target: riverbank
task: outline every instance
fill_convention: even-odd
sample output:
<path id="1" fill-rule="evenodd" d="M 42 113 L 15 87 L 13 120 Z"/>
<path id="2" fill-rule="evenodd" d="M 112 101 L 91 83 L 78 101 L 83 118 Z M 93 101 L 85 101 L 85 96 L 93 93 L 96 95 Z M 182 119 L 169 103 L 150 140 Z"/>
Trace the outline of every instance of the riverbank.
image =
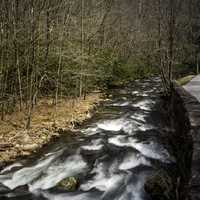
<path id="1" fill-rule="evenodd" d="M 25 124 L 25 119 L 26 117 L 25 112 L 16 112 L 10 115 L 7 115 L 4 121 L 0 121 L 0 165 L 2 166 L 6 163 L 11 162 L 20 157 L 28 156 L 36 152 L 51 141 L 54 138 L 59 137 L 61 133 L 74 129 L 75 125 L 80 124 L 91 117 L 92 112 L 102 99 L 102 94 L 98 93 L 95 93 L 87 95 L 86 99 L 81 98 L 74 100 L 75 99 L 68 100 L 62 99 L 58 104 L 56 108 L 52 104 L 52 99 L 41 99 L 38 103 L 34 110 L 31 124 L 31 128 L 28 130 L 24 130 Z"/>

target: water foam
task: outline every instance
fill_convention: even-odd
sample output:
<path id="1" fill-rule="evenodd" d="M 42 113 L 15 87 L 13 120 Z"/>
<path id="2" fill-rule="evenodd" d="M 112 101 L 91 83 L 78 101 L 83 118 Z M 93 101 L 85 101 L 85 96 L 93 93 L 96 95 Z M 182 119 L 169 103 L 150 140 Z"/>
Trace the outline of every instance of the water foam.
<path id="1" fill-rule="evenodd" d="M 92 140 L 90 144 L 88 145 L 83 146 L 80 148 L 86 150 L 91 151 L 97 151 L 102 149 L 103 148 L 102 139 L 95 139 L 97 140 Z"/>
<path id="2" fill-rule="evenodd" d="M 124 136 L 119 136 L 115 137 L 109 138 L 108 142 L 111 144 L 121 147 L 131 147 L 137 150 L 143 155 L 149 158 L 160 160 L 167 163 L 170 162 L 174 162 L 174 158 L 170 156 L 167 150 L 163 147 L 157 143 L 152 141 L 148 143 L 140 142 L 136 139 L 130 138 L 128 138 Z"/>
<path id="3" fill-rule="evenodd" d="M 133 153 L 129 153 L 123 160 L 119 167 L 120 170 L 127 170 L 132 169 L 138 166 L 142 165 L 151 166 L 151 163 L 144 158 L 146 157 L 139 155 L 141 154 Z"/>
<path id="4" fill-rule="evenodd" d="M 46 159 L 39 162 L 39 163 L 32 167 L 28 167 L 21 169 L 13 174 L 11 178 L 5 180 L 5 179 L 2 180 L 0 175 L 0 182 L 4 185 L 11 189 L 12 190 L 19 186 L 25 185 L 29 183 L 40 176 L 48 167 L 55 158 L 56 156 L 56 154 L 52 155 L 54 156 L 49 157 Z"/>
<path id="5" fill-rule="evenodd" d="M 122 174 L 115 174 L 114 171 L 115 171 L 117 162 L 114 162 L 113 165 L 112 164 L 108 170 L 108 168 L 106 164 L 101 162 L 102 163 L 97 163 L 97 166 L 92 170 L 91 174 L 95 174 L 95 175 L 92 179 L 81 185 L 81 190 L 86 191 L 88 191 L 92 189 L 93 188 L 95 188 L 103 192 L 107 192 L 111 190 L 117 186 L 123 181 L 124 177 L 124 175 Z"/>
<path id="6" fill-rule="evenodd" d="M 122 119 L 118 119 L 114 120 L 107 120 L 101 123 L 98 123 L 97 126 L 101 129 L 108 131 L 112 131 L 116 132 L 121 130 L 122 129 L 124 124 L 124 120 Z"/>
<path id="7" fill-rule="evenodd" d="M 141 101 L 132 105 L 135 107 L 137 107 L 143 110 L 150 111 L 152 107 L 152 105 L 155 103 L 151 100 L 145 100 Z"/>
<path id="8" fill-rule="evenodd" d="M 130 103 L 128 102 L 123 102 L 119 103 L 116 103 L 112 104 L 112 106 L 123 107 L 130 105 Z"/>
<path id="9" fill-rule="evenodd" d="M 80 173 L 84 172 L 87 166 L 86 161 L 85 163 L 80 155 L 74 155 L 67 158 L 64 163 L 58 163 L 50 166 L 40 178 L 33 182 L 29 184 L 29 188 L 31 192 L 32 191 L 39 189 L 46 190 L 51 188 L 55 186 L 62 180 L 67 177 L 74 176 Z"/>
<path id="10" fill-rule="evenodd" d="M 113 120 L 106 120 L 102 122 L 97 124 L 97 126 L 101 129 L 108 131 L 116 132 L 121 131 L 121 130 L 125 132 L 125 133 L 132 134 L 134 133 L 134 130 L 137 130 L 140 124 L 140 123 L 135 121 L 135 122 L 132 121 L 124 117 L 121 118 Z"/>
<path id="11" fill-rule="evenodd" d="M 42 194 L 46 199 L 51 200 L 95 200 L 93 196 L 89 194 L 85 193 L 81 194 L 76 194 L 72 193 L 68 194 L 67 193 L 63 194 L 52 194 L 48 192 L 44 192 L 44 191 L 39 194 Z"/>
<path id="12" fill-rule="evenodd" d="M 24 166 L 20 163 L 15 163 L 13 164 L 8 166 L 3 169 L 0 173 L 1 174 L 5 173 L 3 172 L 8 172 L 12 170 L 12 169 L 16 167 L 20 167 Z"/>

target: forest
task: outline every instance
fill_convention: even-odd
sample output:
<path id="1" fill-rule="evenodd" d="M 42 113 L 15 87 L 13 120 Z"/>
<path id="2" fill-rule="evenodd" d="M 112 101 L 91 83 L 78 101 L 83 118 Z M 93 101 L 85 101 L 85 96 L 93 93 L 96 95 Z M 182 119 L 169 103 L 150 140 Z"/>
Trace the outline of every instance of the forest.
<path id="1" fill-rule="evenodd" d="M 169 200 L 199 199 L 200 177 L 199 129 L 200 87 L 197 83 L 200 79 L 200 0 L 0 0 L 0 141 L 0 199 L 33 200 L 142 200 L 150 199 Z"/>
<path id="2" fill-rule="evenodd" d="M 20 110 L 25 109 L 29 120 L 26 126 L 30 127 L 30 119 L 32 110 L 37 103 L 38 98 L 52 96 L 55 107 L 62 96 L 75 97 L 83 96 L 91 91 L 120 85 L 132 80 L 145 77 L 154 74 L 161 74 L 165 88 L 173 78 L 185 73 L 198 73 L 199 69 L 200 35 L 200 2 L 196 0 L 105 0 L 93 0 L 1 0 L 0 5 L 1 12 L 0 21 L 0 99 L 2 120 L 6 113 L 14 112 L 17 104 Z"/>

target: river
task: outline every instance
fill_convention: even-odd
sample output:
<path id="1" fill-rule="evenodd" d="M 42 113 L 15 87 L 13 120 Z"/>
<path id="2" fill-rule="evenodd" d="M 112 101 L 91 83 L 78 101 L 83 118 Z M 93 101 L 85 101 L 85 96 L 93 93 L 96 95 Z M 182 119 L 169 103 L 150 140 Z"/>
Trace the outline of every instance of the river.
<path id="1" fill-rule="evenodd" d="M 151 78 L 140 81 L 136 81 L 125 88 L 112 91 L 112 98 L 101 106 L 93 118 L 83 125 L 70 142 L 64 139 L 64 136 L 49 148 L 35 158 L 25 162 L 19 162 L 7 167 L 0 172 L 0 200 L 88 200 L 145 200 L 149 198 L 144 189 L 145 180 L 154 173 L 166 167 L 173 166 L 175 162 L 174 158 L 170 153 L 163 136 L 170 130 L 161 110 L 161 102 L 159 95 L 161 84 L 159 78 Z M 76 177 L 79 181 L 79 188 L 74 192 L 67 192 L 56 187 L 57 184 L 67 177 Z"/>

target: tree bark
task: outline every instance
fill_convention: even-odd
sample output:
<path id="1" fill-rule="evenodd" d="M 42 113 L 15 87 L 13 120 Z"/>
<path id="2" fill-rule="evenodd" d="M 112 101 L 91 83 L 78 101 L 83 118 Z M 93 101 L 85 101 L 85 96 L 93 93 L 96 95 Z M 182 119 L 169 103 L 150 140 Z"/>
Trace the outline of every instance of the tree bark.
<path id="1" fill-rule="evenodd" d="M 171 84 L 173 77 L 173 70 L 174 54 L 174 41 L 175 25 L 175 3 L 174 1 L 176 0 L 170 0 L 170 11 L 169 28 L 169 59 L 168 63 L 169 61 L 168 70 L 168 79 Z"/>

